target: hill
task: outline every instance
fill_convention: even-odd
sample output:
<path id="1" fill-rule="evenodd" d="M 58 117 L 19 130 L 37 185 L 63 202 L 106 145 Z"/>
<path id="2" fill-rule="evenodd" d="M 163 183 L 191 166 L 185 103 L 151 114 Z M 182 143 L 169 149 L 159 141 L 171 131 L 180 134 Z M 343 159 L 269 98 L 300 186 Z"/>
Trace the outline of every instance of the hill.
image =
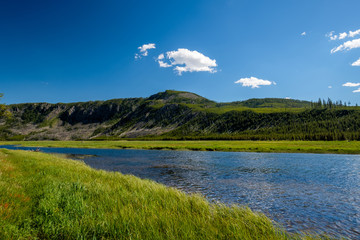
<path id="1" fill-rule="evenodd" d="M 169 90 L 153 95 L 147 98 L 131 98 L 72 103 L 30 103 L 7 105 L 12 117 L 8 119 L 2 118 L 0 129 L 0 139 L 5 140 L 77 140 L 100 139 L 138 138 L 155 139 L 230 139 L 273 140 L 285 139 L 294 140 L 359 140 L 360 114 L 360 107 L 347 107 L 330 101 L 314 103 L 306 101 L 287 99 L 266 98 L 227 103 L 219 103 L 212 101 L 193 93 Z"/>

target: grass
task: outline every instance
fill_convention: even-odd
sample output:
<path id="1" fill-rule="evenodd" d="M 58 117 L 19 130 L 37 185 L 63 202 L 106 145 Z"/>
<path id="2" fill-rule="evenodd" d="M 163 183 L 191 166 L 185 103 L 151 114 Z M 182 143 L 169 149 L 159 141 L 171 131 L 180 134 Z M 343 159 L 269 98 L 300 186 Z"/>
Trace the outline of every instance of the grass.
<path id="1" fill-rule="evenodd" d="M 360 154 L 360 141 L 278 141 L 211 141 L 207 140 L 201 141 L 127 141 L 123 140 L 121 141 L 7 141 L 0 142 L 0 145 L 11 144 L 35 147 L 59 147 L 82 148 L 103 148 L 120 149 L 124 148 L 141 149 L 181 150 L 217 151 L 231 151 L 254 152 L 275 152 L 298 153 L 315 153 L 350 154 Z"/>
<path id="2" fill-rule="evenodd" d="M 57 156 L 34 152 L 0 149 L 0 239 L 278 239 L 317 239 L 321 236 L 300 235 L 290 234 L 273 224 L 271 220 L 262 214 L 252 212 L 249 208 L 236 206 L 229 207 L 219 204 L 212 204 L 206 201 L 202 196 L 186 194 L 176 189 L 167 187 L 149 180 L 142 180 L 136 177 L 115 172 L 109 172 L 92 169 L 82 162 L 61 158 Z"/>
<path id="3" fill-rule="evenodd" d="M 306 110 L 306 108 L 273 108 L 269 107 L 255 108 L 251 108 L 243 106 L 231 106 L 233 105 L 226 106 L 228 105 L 216 107 L 211 107 L 203 109 L 195 105 L 187 104 L 190 107 L 199 111 L 205 111 L 210 113 L 223 114 L 232 111 L 248 111 L 250 110 L 257 113 L 268 113 L 287 112 L 298 113 L 302 112 Z"/>
<path id="4" fill-rule="evenodd" d="M 304 111 L 309 108 L 301 107 L 296 108 L 294 107 L 263 107 L 253 108 L 240 105 L 229 104 L 218 106 L 215 104 L 197 104 L 185 103 L 181 103 L 181 105 L 186 106 L 196 111 L 202 111 L 210 113 L 221 114 L 223 114 L 232 111 L 248 111 L 250 110 L 257 113 L 273 113 L 286 112 L 299 113 Z M 163 103 L 159 103 L 157 104 L 152 105 L 153 108 L 158 109 L 166 105 Z"/>

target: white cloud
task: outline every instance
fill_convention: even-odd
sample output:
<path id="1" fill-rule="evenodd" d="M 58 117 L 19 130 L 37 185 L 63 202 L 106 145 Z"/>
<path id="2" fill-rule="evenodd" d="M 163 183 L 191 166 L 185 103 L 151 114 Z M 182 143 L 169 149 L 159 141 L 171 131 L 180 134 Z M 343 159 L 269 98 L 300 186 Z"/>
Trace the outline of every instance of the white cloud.
<path id="1" fill-rule="evenodd" d="M 148 50 L 153 49 L 155 49 L 156 48 L 154 43 L 148 43 L 150 44 L 145 44 L 139 47 L 138 48 L 140 53 L 135 54 L 135 59 L 142 58 L 142 56 L 147 56 L 148 54 Z"/>
<path id="2" fill-rule="evenodd" d="M 353 63 L 352 62 L 352 66 L 360 66 L 360 57 L 358 60 Z"/>
<path id="3" fill-rule="evenodd" d="M 291 99 L 291 97 L 285 97 L 285 99 Z"/>
<path id="4" fill-rule="evenodd" d="M 159 62 L 159 66 L 165 68 L 166 68 L 173 66 L 168 64 L 168 63 L 161 61 L 157 61 Z"/>
<path id="5" fill-rule="evenodd" d="M 237 83 L 241 83 L 243 87 L 259 88 L 259 86 L 266 85 L 272 85 L 272 84 L 276 85 L 276 83 L 267 80 L 259 79 L 255 77 L 252 77 L 248 78 L 242 78 L 234 82 L 237 84 Z"/>
<path id="6" fill-rule="evenodd" d="M 334 53 L 339 51 L 350 50 L 356 48 L 360 48 L 360 39 L 356 39 L 354 40 L 348 41 L 342 44 L 337 47 L 333 48 L 331 51 L 331 53 Z"/>
<path id="7" fill-rule="evenodd" d="M 333 86 L 328 86 L 329 89 L 333 88 L 331 87 Z"/>
<path id="8" fill-rule="evenodd" d="M 356 83 L 348 82 L 344 84 L 341 86 L 348 87 L 355 87 L 360 86 L 360 83 Z"/>
<path id="9" fill-rule="evenodd" d="M 192 51 L 182 48 L 177 49 L 179 50 L 174 51 L 170 51 L 166 52 L 166 58 L 164 54 L 160 54 L 157 59 L 158 63 L 159 63 L 160 67 L 174 67 L 174 69 L 180 76 L 184 72 L 201 72 L 201 71 L 213 73 L 216 72 L 215 66 L 217 68 L 216 59 L 213 60 L 208 57 L 197 51 Z M 164 61 L 165 58 L 170 62 L 168 63 Z"/>
<path id="10" fill-rule="evenodd" d="M 329 32 L 331 33 L 325 34 L 327 35 L 325 36 L 330 38 L 330 40 L 335 40 L 339 37 L 336 35 L 334 35 L 334 31 Z"/>
<path id="11" fill-rule="evenodd" d="M 170 67 L 173 66 L 163 61 L 164 57 L 165 58 L 164 54 L 160 54 L 157 59 L 158 63 L 159 63 L 160 67 L 166 68 L 168 67 Z"/>
<path id="12" fill-rule="evenodd" d="M 341 86 L 348 87 L 359 87 L 360 85 L 360 83 L 356 83 L 348 82 L 344 84 Z M 360 92 L 360 88 L 357 89 L 351 92 L 355 93 Z"/>
<path id="13" fill-rule="evenodd" d="M 302 32 L 301 35 L 302 36 L 306 36 L 306 32 Z"/>
<path id="14" fill-rule="evenodd" d="M 349 37 L 354 37 L 358 35 L 360 35 L 360 29 L 359 29 L 353 32 L 351 31 L 349 31 Z"/>
<path id="15" fill-rule="evenodd" d="M 359 87 L 360 85 L 360 83 L 356 83 L 348 82 L 344 84 L 341 86 L 350 87 Z M 357 89 L 351 92 L 355 93 L 360 92 L 360 88 Z"/>
<path id="16" fill-rule="evenodd" d="M 347 38 L 347 37 L 352 38 L 358 35 L 360 35 L 360 29 L 354 31 L 350 31 L 347 33 L 345 32 L 337 34 L 339 35 L 334 34 L 334 31 L 331 32 L 326 35 L 326 36 L 330 38 L 330 40 L 337 40 L 337 39 L 341 40 Z"/>
<path id="17" fill-rule="evenodd" d="M 340 33 L 339 36 L 339 40 L 345 39 L 346 38 L 348 34 L 345 32 L 344 33 Z"/>
<path id="18" fill-rule="evenodd" d="M 137 48 L 140 50 L 140 54 L 141 52 L 143 56 L 147 56 L 148 54 L 148 50 L 150 49 L 154 49 L 156 48 L 154 43 L 148 43 L 150 44 L 145 44 Z"/>

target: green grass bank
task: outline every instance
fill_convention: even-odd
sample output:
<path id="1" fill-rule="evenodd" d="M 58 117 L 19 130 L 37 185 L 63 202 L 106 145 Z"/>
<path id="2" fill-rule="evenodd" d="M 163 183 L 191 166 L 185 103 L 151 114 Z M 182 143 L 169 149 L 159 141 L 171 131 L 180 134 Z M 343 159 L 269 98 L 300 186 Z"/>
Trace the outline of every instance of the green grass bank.
<path id="1" fill-rule="evenodd" d="M 175 189 L 167 187 L 149 180 L 142 180 L 136 177 L 115 172 L 110 172 L 95 170 L 80 162 L 42 153 L 0 149 L 0 239 L 268 239 L 319 239 L 321 236 L 310 236 L 290 234 L 274 225 L 270 219 L 259 213 L 255 213 L 245 207 L 228 207 L 218 204 L 211 204 L 200 195 L 189 195 Z"/>
<path id="2" fill-rule="evenodd" d="M 0 141 L 0 145 L 4 145 L 9 144 L 36 147 L 57 147 L 80 148 L 101 148 L 122 149 L 126 148 L 137 149 L 179 150 L 215 151 L 253 152 L 272 152 L 295 153 L 321 153 L 344 154 L 360 154 L 360 141 L 212 141 L 208 140 L 192 141 L 129 141 L 122 140 L 118 141 L 4 141 Z"/>

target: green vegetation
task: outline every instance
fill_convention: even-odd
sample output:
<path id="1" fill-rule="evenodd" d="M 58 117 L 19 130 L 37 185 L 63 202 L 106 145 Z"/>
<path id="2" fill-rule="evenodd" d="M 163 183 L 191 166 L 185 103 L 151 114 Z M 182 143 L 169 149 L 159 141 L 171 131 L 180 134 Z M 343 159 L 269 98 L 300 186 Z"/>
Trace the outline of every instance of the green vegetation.
<path id="1" fill-rule="evenodd" d="M 82 162 L 60 158 L 56 156 L 33 152 L 5 150 L 0 151 L 0 239 L 277 239 L 314 239 L 319 237 L 290 234 L 275 225 L 266 217 L 262 214 L 252 212 L 249 208 L 236 206 L 228 207 L 218 204 L 211 204 L 199 195 L 188 195 L 178 190 L 161 185 L 149 180 L 142 180 L 136 177 L 115 172 L 108 172 L 91 169 Z"/>
<path id="2" fill-rule="evenodd" d="M 55 126 L 59 120 L 59 119 L 55 117 L 56 118 L 48 119 L 43 121 L 39 124 L 39 128 L 46 127 L 47 127 L 47 126 L 51 128 Z"/>
<path id="3" fill-rule="evenodd" d="M 9 118 L 11 117 L 11 113 L 8 110 L 7 106 L 4 104 L 0 104 L 0 118 L 10 119 Z M 1 92 L 0 94 L 0 99 L 4 96 Z"/>
<path id="4" fill-rule="evenodd" d="M 116 140 L 134 138 L 141 140 L 294 140 L 327 141 L 360 140 L 360 107 L 344 103 L 340 101 L 321 100 L 314 102 L 286 99 L 267 98 L 263 99 L 251 99 L 239 102 L 223 103 L 217 103 L 190 92 L 185 92 L 168 90 L 153 95 L 147 98 L 134 98 L 62 104 L 34 103 L 8 105 L 8 107 L 13 116 L 12 121 L 5 121 L 0 118 L 0 140 L 45 140 L 49 139 L 60 140 Z"/>
<path id="5" fill-rule="evenodd" d="M 123 140 L 121 141 L 14 141 L 0 142 L 0 145 L 18 145 L 34 147 L 57 147 L 80 148 L 104 148 L 121 149 L 125 148 L 142 149 L 175 150 L 223 151 L 261 152 L 277 152 L 300 153 L 324 153 L 347 154 L 360 154 L 360 141 L 276 141 L 127 141 Z"/>

